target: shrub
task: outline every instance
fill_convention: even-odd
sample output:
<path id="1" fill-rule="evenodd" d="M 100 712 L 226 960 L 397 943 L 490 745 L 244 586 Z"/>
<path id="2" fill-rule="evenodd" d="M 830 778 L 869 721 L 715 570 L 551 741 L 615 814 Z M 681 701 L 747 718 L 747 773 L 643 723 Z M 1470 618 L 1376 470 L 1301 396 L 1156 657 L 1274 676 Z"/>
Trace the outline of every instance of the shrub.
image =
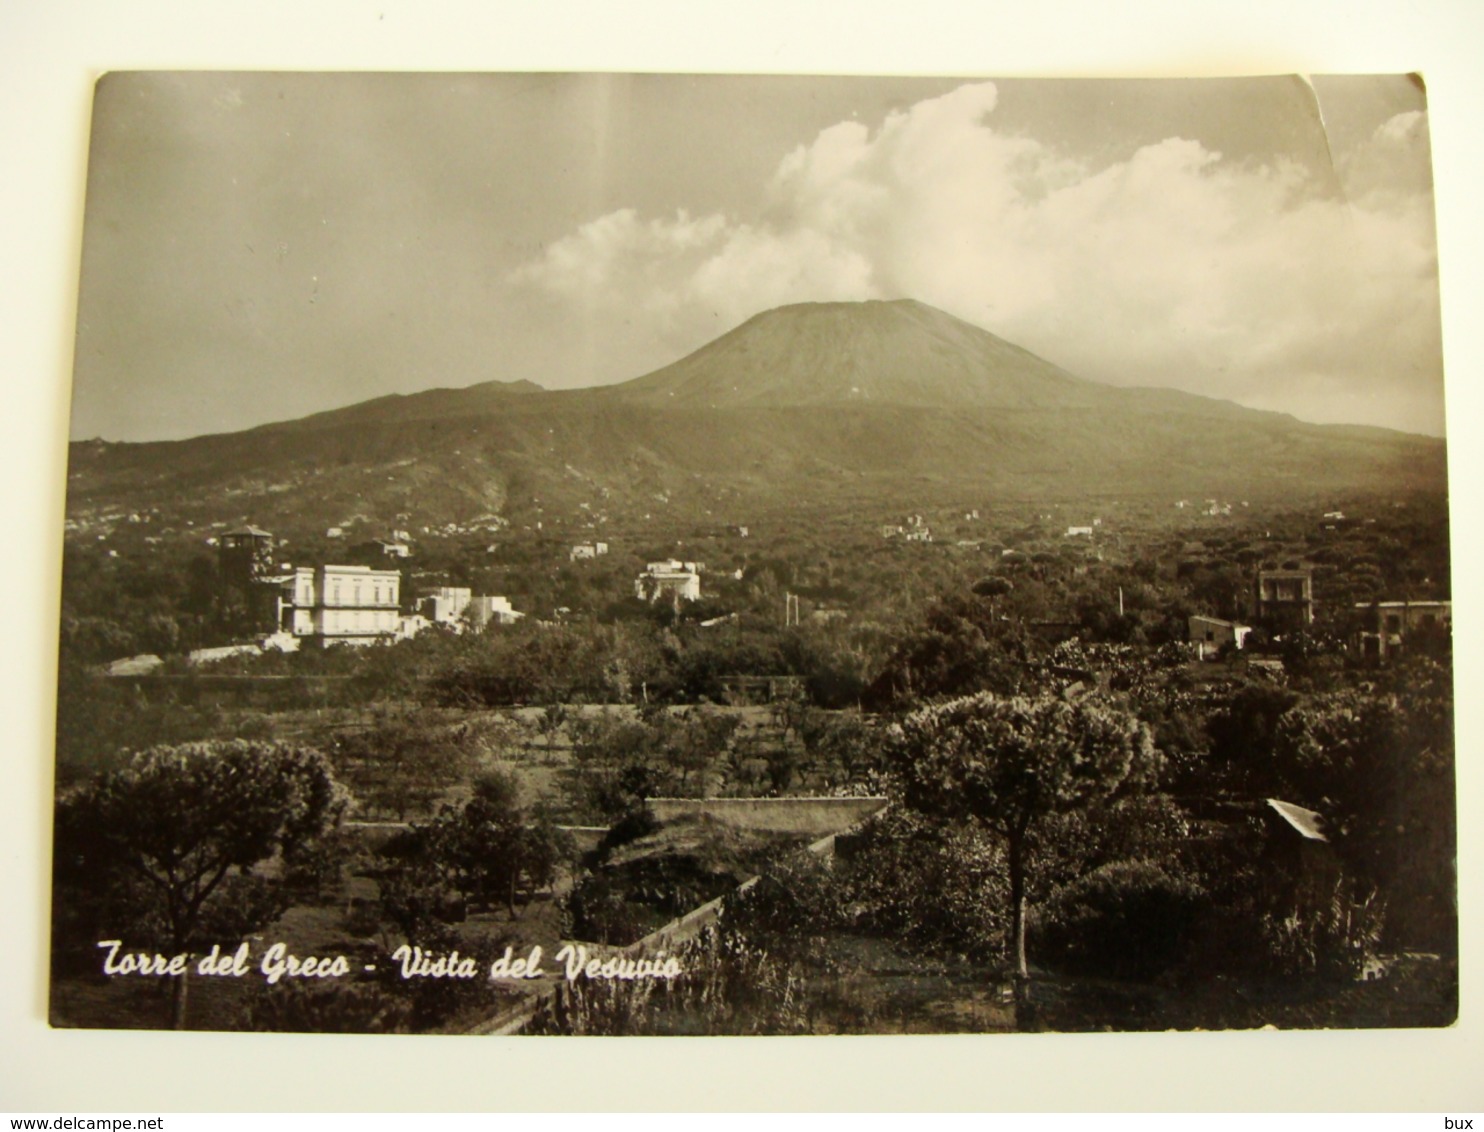
<path id="1" fill-rule="evenodd" d="M 1173 967 L 1185 954 L 1197 924 L 1209 902 L 1203 889 L 1142 859 L 1106 864 L 1061 889 L 1040 909 L 1031 927 L 1038 952 L 1054 965 L 1070 973 L 1140 980 L 1149 979 Z"/>
<path id="2" fill-rule="evenodd" d="M 1351 979 L 1360 977 L 1367 959 L 1377 954 L 1385 928 L 1385 903 L 1374 891 L 1363 897 L 1358 896 L 1351 885 L 1342 881 L 1336 884 L 1327 902 L 1314 907 L 1291 909 L 1282 914 L 1270 911 L 1263 915 L 1260 922 L 1261 933 L 1273 969 L 1280 974 L 1313 974 L 1328 978 Z"/>
<path id="3" fill-rule="evenodd" d="M 935 952 L 958 952 L 983 958 L 1000 957 L 1008 932 L 1008 888 L 1003 851 L 996 842 L 971 826 L 949 826 L 896 807 L 836 844 L 842 896 L 862 929 Z"/>
<path id="4" fill-rule="evenodd" d="M 626 946 L 636 941 L 664 923 L 669 918 L 652 909 L 634 902 L 623 879 L 599 872 L 586 878 L 561 902 L 563 936 L 612 945 Z"/>
<path id="5" fill-rule="evenodd" d="M 598 861 L 606 860 L 613 850 L 638 840 L 658 830 L 661 824 L 647 805 L 639 805 L 629 811 L 606 832 L 596 848 L 595 855 Z"/>

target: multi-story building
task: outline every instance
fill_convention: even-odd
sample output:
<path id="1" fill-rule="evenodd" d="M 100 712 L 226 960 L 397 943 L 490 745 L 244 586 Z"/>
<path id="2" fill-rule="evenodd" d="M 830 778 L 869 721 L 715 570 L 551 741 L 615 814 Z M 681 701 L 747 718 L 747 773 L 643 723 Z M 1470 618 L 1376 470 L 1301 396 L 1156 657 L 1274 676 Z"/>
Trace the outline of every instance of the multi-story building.
<path id="1" fill-rule="evenodd" d="M 362 644 L 391 639 L 399 632 L 400 572 L 355 565 L 324 565 L 316 567 L 302 566 L 280 580 L 278 628 L 297 637 L 315 638 L 321 644 L 343 643 Z"/>
<path id="2" fill-rule="evenodd" d="M 1413 649 L 1427 651 L 1444 645 L 1451 635 L 1451 601 L 1393 601 L 1357 604 L 1356 608 L 1368 614 L 1368 627 L 1359 634 L 1360 651 L 1366 658 L 1382 661 L 1404 650 Z"/>
<path id="3" fill-rule="evenodd" d="M 1258 570 L 1255 587 L 1255 618 L 1281 632 L 1304 628 L 1313 623 L 1313 577 L 1311 568 Z"/>
<path id="4" fill-rule="evenodd" d="M 483 628 L 489 624 L 513 624 L 525 615 L 513 609 L 508 599 L 502 596 L 473 595 L 469 587 L 440 587 L 426 593 L 419 603 L 417 619 L 406 631 L 409 636 L 418 629 L 437 624 L 460 633 L 466 628 Z"/>
<path id="5" fill-rule="evenodd" d="M 463 617 L 472 600 L 472 590 L 467 587 L 440 587 L 426 592 L 419 603 L 419 612 L 432 623 L 452 627 L 461 627 Z"/>
<path id="6" fill-rule="evenodd" d="M 492 623 L 500 625 L 512 624 L 523 618 L 524 614 L 513 609 L 509 600 L 502 596 L 473 596 L 466 612 L 467 619 L 471 625 L 480 628 Z"/>

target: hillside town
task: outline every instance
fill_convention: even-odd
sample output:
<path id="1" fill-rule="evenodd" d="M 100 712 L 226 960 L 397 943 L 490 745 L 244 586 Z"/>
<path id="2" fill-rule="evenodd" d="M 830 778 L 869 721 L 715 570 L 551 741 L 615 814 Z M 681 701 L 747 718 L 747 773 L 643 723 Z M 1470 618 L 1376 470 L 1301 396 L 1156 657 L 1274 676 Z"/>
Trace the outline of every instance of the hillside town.
<path id="1" fill-rule="evenodd" d="M 230 752 L 306 742 L 353 803 L 331 820 L 341 847 L 281 894 L 291 905 L 271 930 L 295 938 L 299 919 L 379 973 L 342 991 L 225 1000 L 205 986 L 174 1024 L 266 1029 L 316 1024 L 304 1013 L 373 1000 L 384 1021 L 356 1026 L 481 1033 L 675 1032 L 713 1015 L 686 991 L 645 1007 L 642 1023 L 560 979 L 462 984 L 439 997 L 388 955 L 554 955 L 565 946 L 646 963 L 664 953 L 707 968 L 762 1032 L 1048 1029 L 1347 1024 L 1386 1001 L 1394 1024 L 1438 1024 L 1452 1009 L 1451 611 L 1445 531 L 1435 499 L 1354 496 L 1339 505 L 1259 502 L 1193 513 L 1177 499 L 955 503 L 847 520 L 754 507 L 743 524 L 705 514 L 613 511 L 604 540 L 573 541 L 590 511 L 546 505 L 540 530 L 501 523 L 462 535 L 359 537 L 241 523 L 203 533 L 157 520 L 72 529 L 68 538 L 58 775 L 83 797 L 96 774 L 119 774 L 142 744 Z M 922 777 L 961 735 L 985 725 L 1038 732 L 1036 774 L 1054 769 L 1055 734 L 1108 736 L 1106 781 L 1037 818 L 1036 870 L 1019 883 L 996 811 L 961 809 L 978 784 Z M 90 981 L 87 920 L 59 928 L 57 1018 L 85 1023 Z M 797 1016 L 742 990 L 775 978 L 819 979 L 819 962 L 854 971 L 851 997 L 818 999 Z M 1275 998 L 1209 997 L 1216 979 L 1289 988 Z M 717 950 L 748 940 L 763 966 L 717 967 Z M 973 992 L 929 992 L 975 972 Z"/>

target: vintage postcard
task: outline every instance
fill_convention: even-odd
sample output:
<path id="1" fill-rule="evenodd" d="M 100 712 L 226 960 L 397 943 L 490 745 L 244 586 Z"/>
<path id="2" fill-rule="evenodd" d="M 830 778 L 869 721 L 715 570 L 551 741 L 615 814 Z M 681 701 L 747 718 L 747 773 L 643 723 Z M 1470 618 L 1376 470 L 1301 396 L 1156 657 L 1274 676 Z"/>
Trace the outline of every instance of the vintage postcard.
<path id="1" fill-rule="evenodd" d="M 1457 1018 L 1458 945 L 1449 512 L 1437 263 L 1426 92 L 1416 75 L 1130 80 L 499 74 L 125 73 L 96 88 L 79 295 L 60 629 L 49 1015 L 54 1027 L 493 1035 L 831 1035 L 1448 1026 Z"/>

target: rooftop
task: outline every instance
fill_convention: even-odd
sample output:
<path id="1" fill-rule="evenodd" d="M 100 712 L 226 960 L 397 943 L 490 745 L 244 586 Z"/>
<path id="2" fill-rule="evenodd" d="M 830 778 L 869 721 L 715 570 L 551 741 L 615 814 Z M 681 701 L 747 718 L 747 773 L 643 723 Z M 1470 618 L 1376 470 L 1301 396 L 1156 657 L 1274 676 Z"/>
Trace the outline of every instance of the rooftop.
<path id="1" fill-rule="evenodd" d="M 1327 842 L 1328 838 L 1319 830 L 1323 822 L 1322 816 L 1317 812 L 1280 800 L 1269 798 L 1266 803 L 1306 839 L 1323 842 Z"/>

